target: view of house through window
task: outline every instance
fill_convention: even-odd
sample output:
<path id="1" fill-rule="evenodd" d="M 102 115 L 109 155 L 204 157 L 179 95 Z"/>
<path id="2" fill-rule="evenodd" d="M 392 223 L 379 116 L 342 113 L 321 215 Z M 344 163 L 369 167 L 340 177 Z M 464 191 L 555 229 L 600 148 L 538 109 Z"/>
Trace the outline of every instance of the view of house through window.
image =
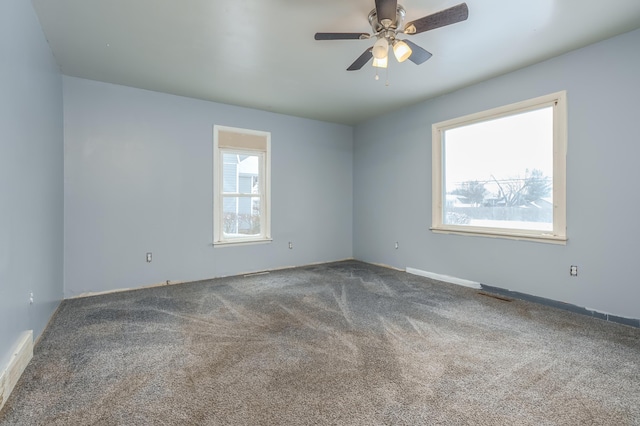
<path id="1" fill-rule="evenodd" d="M 223 232 L 226 238 L 231 238 L 241 236 L 252 236 L 257 237 L 261 235 L 260 216 L 260 195 L 261 191 L 259 185 L 260 163 L 262 163 L 262 154 L 233 153 L 223 151 L 223 209 L 224 213 Z"/>
<path id="2" fill-rule="evenodd" d="M 566 143 L 564 136 L 564 115 L 557 110 L 564 97 L 556 95 L 549 98 L 538 99 L 434 125 L 434 219 L 432 229 L 478 233 L 559 239 L 565 238 L 564 200 L 564 155 Z"/>
<path id="3" fill-rule="evenodd" d="M 269 163 L 268 158 L 270 141 L 268 133 L 214 126 L 214 190 L 215 194 L 214 207 L 214 244 L 223 244 L 261 241 L 270 239 L 269 228 Z"/>

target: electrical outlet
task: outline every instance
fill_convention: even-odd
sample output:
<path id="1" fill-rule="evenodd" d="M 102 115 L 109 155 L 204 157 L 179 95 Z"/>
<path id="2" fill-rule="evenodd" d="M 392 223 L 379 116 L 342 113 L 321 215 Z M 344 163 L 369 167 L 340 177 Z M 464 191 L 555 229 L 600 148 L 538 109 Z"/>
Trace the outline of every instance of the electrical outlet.
<path id="1" fill-rule="evenodd" d="M 570 268 L 570 276 L 577 276 L 578 274 L 578 269 L 577 265 L 571 265 Z"/>
<path id="2" fill-rule="evenodd" d="M 288 248 L 291 249 L 293 249 L 293 243 L 291 242 L 288 243 Z"/>
<path id="3" fill-rule="evenodd" d="M 397 242 L 395 242 L 395 249 L 398 249 L 399 247 L 399 243 Z"/>
<path id="4" fill-rule="evenodd" d="M 29 294 L 29 303 L 31 306 L 34 302 L 34 294 L 32 290 Z"/>
<path id="5" fill-rule="evenodd" d="M 149 252 L 147 253 L 146 254 L 146 262 L 149 263 L 152 261 L 152 254 L 153 253 Z"/>

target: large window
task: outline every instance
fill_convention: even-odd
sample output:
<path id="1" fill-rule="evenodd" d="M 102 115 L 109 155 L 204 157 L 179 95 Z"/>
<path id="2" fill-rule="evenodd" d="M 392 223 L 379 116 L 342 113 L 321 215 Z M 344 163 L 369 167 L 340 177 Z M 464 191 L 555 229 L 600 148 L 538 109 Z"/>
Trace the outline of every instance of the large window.
<path id="1" fill-rule="evenodd" d="M 219 126 L 215 125 L 214 133 L 214 244 L 234 244 L 269 241 L 271 237 L 269 212 L 270 202 L 269 192 L 270 178 L 270 133 Z"/>
<path id="2" fill-rule="evenodd" d="M 561 92 L 483 112 L 434 124 L 432 141 L 433 167 L 433 200 L 432 231 L 439 232 L 488 235 L 561 243 L 566 241 L 565 173 L 566 161 L 566 93 Z"/>

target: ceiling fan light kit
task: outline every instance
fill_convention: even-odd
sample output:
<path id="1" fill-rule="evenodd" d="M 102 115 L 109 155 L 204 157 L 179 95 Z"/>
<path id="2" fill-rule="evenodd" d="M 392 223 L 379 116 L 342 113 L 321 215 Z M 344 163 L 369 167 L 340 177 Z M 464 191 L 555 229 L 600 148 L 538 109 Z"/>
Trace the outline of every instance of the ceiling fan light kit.
<path id="1" fill-rule="evenodd" d="M 346 70 L 351 71 L 359 70 L 373 58 L 373 67 L 386 68 L 388 65 L 388 54 L 389 46 L 392 46 L 394 54 L 398 62 L 403 62 L 408 59 L 418 65 L 423 63 L 431 57 L 431 53 L 407 39 L 402 40 L 397 38 L 398 34 L 413 35 L 463 21 L 468 18 L 468 9 L 466 2 L 418 19 L 403 25 L 406 12 L 402 6 L 397 4 L 397 0 L 375 0 L 375 8 L 369 13 L 368 18 L 373 34 L 363 33 L 315 33 L 315 40 L 359 40 L 376 38 L 375 43 L 361 54 Z"/>

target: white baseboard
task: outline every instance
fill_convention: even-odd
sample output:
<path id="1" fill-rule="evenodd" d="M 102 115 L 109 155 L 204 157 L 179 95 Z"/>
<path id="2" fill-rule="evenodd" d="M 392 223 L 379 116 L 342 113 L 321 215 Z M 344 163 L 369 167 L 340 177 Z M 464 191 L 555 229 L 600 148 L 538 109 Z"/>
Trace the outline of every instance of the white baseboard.
<path id="1" fill-rule="evenodd" d="M 0 374 L 0 410 L 1 410 L 33 355 L 33 331 L 29 330 L 22 334 L 15 346 L 8 364 L 4 370 Z"/>
<path id="2" fill-rule="evenodd" d="M 412 274 L 429 278 L 436 280 L 450 283 L 472 288 L 476 289 L 480 289 L 482 288 L 480 283 L 472 281 L 450 276 L 438 274 L 409 267 L 407 267 L 405 272 Z"/>
<path id="3" fill-rule="evenodd" d="M 382 267 L 388 269 L 394 270 L 396 271 L 405 272 L 405 270 L 386 264 L 382 263 L 368 262 L 370 264 Z"/>
<path id="4" fill-rule="evenodd" d="M 138 287 L 124 288 L 95 292 L 87 292 L 75 295 L 65 295 L 64 299 L 76 299 L 122 292 L 145 289 L 170 285 L 175 285 L 187 283 L 192 283 L 230 277 L 245 276 L 254 275 L 296 268 L 326 264 L 351 260 L 355 259 L 351 257 L 342 259 L 318 262 L 308 263 L 300 265 L 276 267 L 264 270 L 256 270 L 236 273 L 229 275 L 220 275 L 203 278 L 196 278 L 188 280 L 166 280 L 168 281 Z M 387 266 L 387 267 L 395 269 L 395 268 Z"/>

